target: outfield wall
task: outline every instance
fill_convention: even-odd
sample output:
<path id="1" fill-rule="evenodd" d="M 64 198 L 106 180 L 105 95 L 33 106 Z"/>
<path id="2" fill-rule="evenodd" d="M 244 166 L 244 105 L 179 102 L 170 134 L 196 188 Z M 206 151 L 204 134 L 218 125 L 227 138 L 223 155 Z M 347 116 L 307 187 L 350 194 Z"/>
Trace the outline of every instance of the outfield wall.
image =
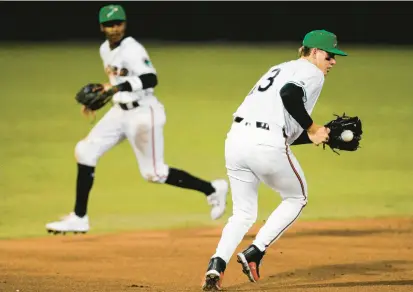
<path id="1" fill-rule="evenodd" d="M 255 42 L 261 41 L 270 42 L 300 42 L 306 32 L 315 29 L 325 29 L 335 32 L 339 37 L 339 41 L 350 43 L 413 44 L 413 38 L 410 31 L 413 12 L 408 6 L 408 2 L 394 2 L 350 1 L 346 2 L 328 1 L 315 2 L 306 1 L 302 2 L 290 1 L 286 2 L 272 1 L 255 2 L 187 1 L 178 2 L 140 1 L 119 2 L 125 7 L 129 21 L 129 33 L 139 39 L 144 40 L 169 41 L 232 41 Z M 0 4 L 1 11 L 0 24 L 2 28 L 7 28 L 0 35 L 0 41 L 100 40 L 102 36 L 99 31 L 98 14 L 100 7 L 109 3 L 96 1 L 86 2 L 81 1 L 55 2 L 48 1 L 40 2 L 15 2 L 7 1 Z"/>

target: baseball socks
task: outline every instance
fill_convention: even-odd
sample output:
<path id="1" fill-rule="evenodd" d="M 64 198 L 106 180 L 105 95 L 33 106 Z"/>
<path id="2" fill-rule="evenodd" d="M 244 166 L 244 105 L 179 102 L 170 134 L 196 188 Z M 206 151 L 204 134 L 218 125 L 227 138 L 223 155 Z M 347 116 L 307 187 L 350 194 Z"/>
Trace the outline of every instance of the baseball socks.
<path id="1" fill-rule="evenodd" d="M 88 166 L 80 164 L 76 164 L 78 165 L 78 169 L 76 189 L 76 199 L 74 211 L 78 217 L 84 217 L 87 212 L 87 207 L 89 195 L 91 189 L 94 181 L 94 175 L 95 167 Z"/>
<path id="2" fill-rule="evenodd" d="M 185 171 L 174 168 L 170 168 L 168 176 L 165 182 L 167 184 L 175 186 L 182 188 L 196 190 L 203 193 L 208 196 L 216 191 L 210 182 L 208 182 L 193 176 Z"/>
<path id="3" fill-rule="evenodd" d="M 76 189 L 76 199 L 74 211 L 78 217 L 83 217 L 87 214 L 87 209 L 89 194 L 94 182 L 94 175 L 95 167 L 85 166 L 87 165 L 78 164 L 78 171 Z M 174 168 L 170 168 L 168 177 L 164 183 L 182 188 L 196 190 L 203 193 L 208 196 L 216 191 L 210 182 L 208 182 L 193 176 L 187 172 Z"/>

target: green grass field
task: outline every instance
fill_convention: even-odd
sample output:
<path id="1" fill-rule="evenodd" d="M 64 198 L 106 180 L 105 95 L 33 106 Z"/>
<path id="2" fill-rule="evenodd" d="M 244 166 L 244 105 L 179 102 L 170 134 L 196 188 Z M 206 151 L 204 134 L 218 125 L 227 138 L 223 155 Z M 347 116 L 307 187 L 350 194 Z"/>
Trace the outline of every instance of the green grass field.
<path id="1" fill-rule="evenodd" d="M 81 116 L 73 96 L 83 84 L 93 81 L 101 82 L 106 81 L 96 43 L 84 45 L 66 44 L 29 45 L 21 44 L 0 46 L 1 81 L 0 137 L 0 238 L 45 236 L 44 224 L 73 210 L 76 168 L 73 152 L 77 141 L 84 137 L 93 126 Z M 362 147 L 359 151 L 339 156 L 330 151 L 310 145 L 296 146 L 294 151 L 304 169 L 309 186 L 309 203 L 300 220 L 336 219 L 352 217 L 411 216 L 413 212 L 413 162 L 411 129 L 413 113 L 413 102 L 411 90 L 413 60 L 410 49 L 344 47 L 350 57 L 341 57 L 327 79 L 312 118 L 321 123 L 331 119 L 333 113 L 359 115 L 364 123 Z M 260 76 L 272 65 L 297 57 L 295 46 L 191 45 L 161 45 L 145 43 L 158 73 L 160 83 L 155 93 L 166 106 L 167 120 L 165 129 L 166 163 L 207 179 L 225 177 L 224 156 L 224 139 L 231 123 L 231 115 Z M 124 143 L 116 147 L 101 158 L 96 174 L 95 186 L 91 194 L 89 210 L 93 232 L 114 232 L 122 230 L 148 229 L 223 224 L 231 213 L 231 199 L 226 217 L 211 223 L 205 198 L 198 193 L 162 185 L 149 184 L 141 178 L 133 153 L 128 144 Z M 263 185 L 260 194 L 260 220 L 265 219 L 279 202 L 279 196 Z M 97 117 L 103 116 L 106 107 Z"/>

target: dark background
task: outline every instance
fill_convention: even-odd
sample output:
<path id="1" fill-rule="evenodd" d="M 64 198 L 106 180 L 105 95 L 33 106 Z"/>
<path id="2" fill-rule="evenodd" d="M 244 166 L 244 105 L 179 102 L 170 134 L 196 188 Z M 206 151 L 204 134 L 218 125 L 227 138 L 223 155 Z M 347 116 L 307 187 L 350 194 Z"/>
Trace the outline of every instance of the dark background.
<path id="1" fill-rule="evenodd" d="M 98 10 L 104 5 L 115 3 L 122 4 L 127 12 L 129 34 L 138 39 L 165 41 L 241 41 L 245 42 L 262 41 L 268 42 L 277 41 L 287 42 L 301 40 L 305 33 L 314 29 L 327 29 L 337 34 L 340 41 L 358 43 L 413 44 L 413 13 L 409 2 L 334 1 L 304 2 L 293 1 L 287 2 L 273 1 L 229 2 L 215 1 L 191 1 L 173 2 L 169 1 L 133 2 L 82 2 L 78 1 L 64 2 L 35 2 L 0 2 L 0 26 L 2 31 L 0 41 L 41 41 L 70 40 L 91 40 L 102 39 L 98 24 Z"/>

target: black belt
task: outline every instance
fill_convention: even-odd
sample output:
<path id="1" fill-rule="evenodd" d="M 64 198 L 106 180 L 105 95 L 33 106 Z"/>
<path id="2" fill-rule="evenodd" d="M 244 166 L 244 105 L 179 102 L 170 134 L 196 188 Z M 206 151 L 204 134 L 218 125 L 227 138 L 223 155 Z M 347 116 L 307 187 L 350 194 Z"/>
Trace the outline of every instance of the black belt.
<path id="1" fill-rule="evenodd" d="M 266 130 L 270 130 L 269 125 L 270 124 L 266 123 L 257 121 L 256 122 L 255 124 L 257 128 L 260 128 Z M 233 122 L 240 123 L 244 120 L 244 118 L 240 117 L 235 117 Z M 247 125 L 249 125 L 248 121 L 246 124 Z"/>
<path id="2" fill-rule="evenodd" d="M 140 106 L 138 102 L 136 101 L 132 101 L 134 102 L 124 103 L 118 103 L 119 106 L 124 110 L 130 110 Z"/>

